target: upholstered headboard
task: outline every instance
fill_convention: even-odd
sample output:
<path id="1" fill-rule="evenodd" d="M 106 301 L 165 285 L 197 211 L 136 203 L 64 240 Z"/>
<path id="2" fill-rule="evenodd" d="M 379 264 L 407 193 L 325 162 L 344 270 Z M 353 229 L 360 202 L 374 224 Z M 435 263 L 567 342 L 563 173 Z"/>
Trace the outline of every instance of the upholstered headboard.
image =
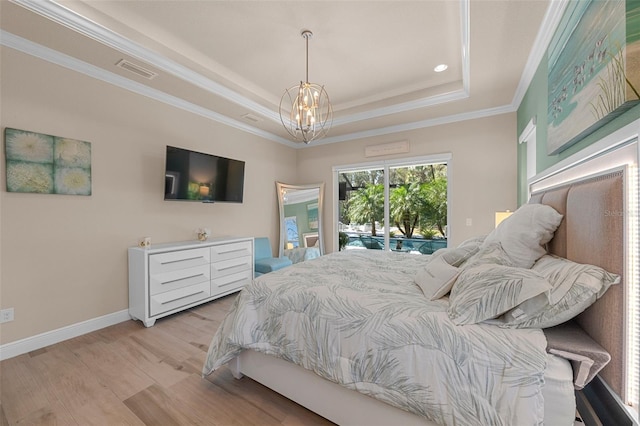
<path id="1" fill-rule="evenodd" d="M 624 398 L 625 382 L 625 308 L 625 281 L 624 277 L 625 261 L 624 213 L 625 209 L 624 189 L 625 185 L 624 169 L 596 176 L 533 193 L 529 202 L 549 205 L 565 216 L 548 247 L 549 252 L 576 262 L 599 266 L 610 272 L 618 274 L 622 277 L 621 284 L 613 286 L 593 305 L 577 317 L 576 321 L 587 333 L 610 353 L 612 360 L 600 373 L 601 378 L 619 395 Z"/>

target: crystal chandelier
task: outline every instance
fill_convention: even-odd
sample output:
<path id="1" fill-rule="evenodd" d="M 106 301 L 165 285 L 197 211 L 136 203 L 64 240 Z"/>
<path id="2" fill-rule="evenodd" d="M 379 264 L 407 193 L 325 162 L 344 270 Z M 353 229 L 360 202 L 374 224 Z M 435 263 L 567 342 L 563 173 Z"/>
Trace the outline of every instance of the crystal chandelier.
<path id="1" fill-rule="evenodd" d="M 330 129 L 332 122 L 332 107 L 327 93 L 323 86 L 309 82 L 308 73 L 308 50 L 309 40 L 314 34 L 308 30 L 302 30 L 301 35 L 306 41 L 306 80 L 298 85 L 293 86 L 286 90 L 281 99 L 279 109 L 280 117 L 283 125 L 289 134 L 297 141 L 301 141 L 307 144 L 314 140 L 324 137 Z"/>

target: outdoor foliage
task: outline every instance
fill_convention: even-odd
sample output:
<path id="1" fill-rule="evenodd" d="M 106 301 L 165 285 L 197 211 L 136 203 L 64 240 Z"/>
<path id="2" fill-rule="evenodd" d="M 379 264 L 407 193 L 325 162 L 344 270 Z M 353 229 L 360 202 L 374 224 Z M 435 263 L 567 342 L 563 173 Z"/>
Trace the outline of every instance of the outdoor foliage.
<path id="1" fill-rule="evenodd" d="M 340 251 L 344 249 L 344 248 L 347 244 L 349 240 L 348 234 L 344 232 L 339 232 L 339 249 Z"/>
<path id="2" fill-rule="evenodd" d="M 371 223 L 372 227 L 371 236 L 377 236 L 376 231 L 375 222 L 383 219 L 384 215 L 384 186 L 381 184 L 374 184 L 368 183 L 365 187 L 360 189 L 349 199 L 348 208 L 348 215 L 351 221 L 358 223 Z"/>
<path id="3" fill-rule="evenodd" d="M 420 219 L 420 229 L 426 229 L 435 228 L 439 231 L 441 235 L 445 235 L 445 227 L 447 223 L 447 181 L 446 177 L 437 177 L 421 186 L 421 195 L 423 198 L 424 208 L 421 212 Z"/>
<path id="4" fill-rule="evenodd" d="M 390 184 L 390 220 L 406 238 L 411 238 L 415 233 L 420 232 L 425 236 L 434 234 L 434 228 L 443 236 L 447 222 L 447 188 L 446 165 L 442 164 L 399 168 L 391 169 L 389 178 Z M 362 224 L 371 224 L 372 230 L 371 235 L 376 236 L 376 221 L 380 222 L 384 221 L 384 176 L 381 170 L 355 172 L 349 175 L 349 183 L 359 188 L 349 194 L 348 201 L 344 204 L 343 217 L 350 222 Z"/>
<path id="5" fill-rule="evenodd" d="M 390 217 L 396 226 L 404 236 L 410 238 L 413 234 L 415 229 L 418 224 L 421 214 L 426 207 L 424 201 L 422 187 L 425 184 L 416 183 L 412 183 L 393 188 L 390 192 Z"/>

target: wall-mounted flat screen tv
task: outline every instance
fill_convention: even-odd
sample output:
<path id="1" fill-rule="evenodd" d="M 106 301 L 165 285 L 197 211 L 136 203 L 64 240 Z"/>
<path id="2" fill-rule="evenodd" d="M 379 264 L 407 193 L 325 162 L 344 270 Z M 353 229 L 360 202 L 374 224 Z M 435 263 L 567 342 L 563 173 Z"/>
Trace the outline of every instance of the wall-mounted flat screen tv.
<path id="1" fill-rule="evenodd" d="M 177 200 L 207 202 L 230 202 L 243 203 L 244 174 L 245 162 L 175 147 L 167 146 L 166 151 L 165 184 L 165 200 Z"/>

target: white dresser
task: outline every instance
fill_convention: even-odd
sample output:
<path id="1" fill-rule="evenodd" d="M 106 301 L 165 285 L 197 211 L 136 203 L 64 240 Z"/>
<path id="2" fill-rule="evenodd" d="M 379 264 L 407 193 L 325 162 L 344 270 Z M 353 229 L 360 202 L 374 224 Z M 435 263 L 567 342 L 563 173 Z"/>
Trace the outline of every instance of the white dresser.
<path id="1" fill-rule="evenodd" d="M 195 241 L 154 245 L 148 248 L 132 247 L 128 249 L 129 275 L 129 313 L 135 319 L 141 320 L 147 328 L 152 326 L 157 319 L 223 296 L 239 290 L 253 279 L 254 269 L 254 239 L 250 238 L 227 238 L 213 239 L 203 242 Z"/>

